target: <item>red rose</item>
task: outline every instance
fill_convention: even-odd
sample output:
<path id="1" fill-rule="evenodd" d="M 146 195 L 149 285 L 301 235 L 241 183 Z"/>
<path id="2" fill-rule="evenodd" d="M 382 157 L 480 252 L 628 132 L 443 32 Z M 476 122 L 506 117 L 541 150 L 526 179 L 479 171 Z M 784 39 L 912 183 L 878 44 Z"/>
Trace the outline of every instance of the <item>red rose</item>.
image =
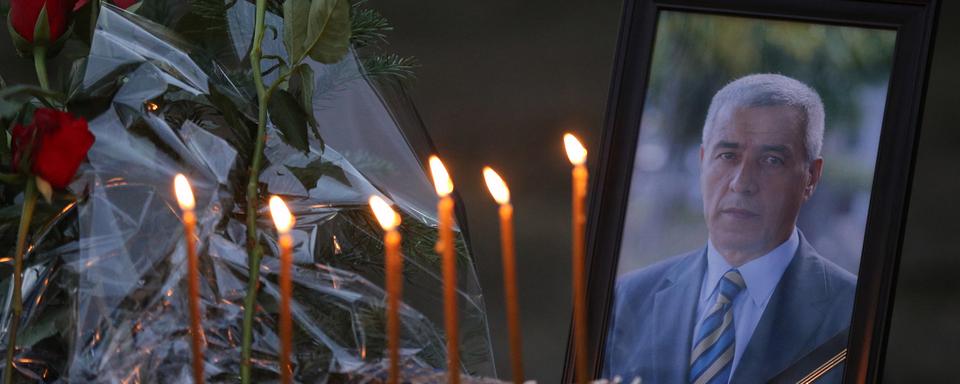
<path id="1" fill-rule="evenodd" d="M 45 7 L 49 25 L 49 42 L 57 41 L 64 34 L 67 29 L 70 15 L 74 5 L 74 0 L 11 0 L 9 14 L 9 21 L 12 28 L 22 38 L 30 43 L 34 43 L 34 32 L 42 9 Z"/>
<path id="2" fill-rule="evenodd" d="M 140 1 L 138 0 L 112 0 L 111 3 L 120 8 L 126 9 Z M 89 0 L 79 0 L 74 7 L 74 11 L 77 11 L 89 2 Z"/>
<path id="3" fill-rule="evenodd" d="M 31 172 L 50 183 L 54 188 L 64 188 L 69 184 L 94 141 L 94 137 L 89 131 L 87 122 L 68 113 L 48 108 L 36 109 L 32 123 L 28 125 L 17 124 L 12 131 L 13 168 L 17 170 L 24 156 L 32 156 Z"/>
<path id="4" fill-rule="evenodd" d="M 113 4 L 123 9 L 126 9 L 135 4 L 139 1 L 137 0 L 112 0 Z"/>

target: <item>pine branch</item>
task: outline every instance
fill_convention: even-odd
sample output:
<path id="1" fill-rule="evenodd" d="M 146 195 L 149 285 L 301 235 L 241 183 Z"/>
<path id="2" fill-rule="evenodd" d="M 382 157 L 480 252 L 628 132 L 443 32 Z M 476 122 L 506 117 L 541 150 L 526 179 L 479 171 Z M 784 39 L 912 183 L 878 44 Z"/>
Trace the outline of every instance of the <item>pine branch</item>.
<path id="1" fill-rule="evenodd" d="M 350 161 L 351 165 L 365 174 L 386 175 L 395 171 L 396 167 L 393 163 L 374 153 L 365 150 L 353 151 L 347 150 L 340 153 Z"/>
<path id="2" fill-rule="evenodd" d="M 242 60 L 233 43 L 230 39 L 229 10 L 235 5 L 237 0 L 194 0 L 187 3 L 188 12 L 184 13 L 174 24 L 174 30 L 205 54 L 222 64 L 227 68 L 237 68 Z M 209 72 L 212 68 L 203 68 Z"/>
<path id="3" fill-rule="evenodd" d="M 222 0 L 194 0 L 191 4 L 191 11 L 202 20 L 206 22 L 201 24 L 203 29 L 209 31 L 227 31 L 227 25 L 225 16 L 228 9 L 233 3 L 226 3 Z"/>
<path id="4" fill-rule="evenodd" d="M 367 8 L 362 9 L 357 6 L 363 2 L 354 4 L 351 20 L 351 42 L 356 48 L 360 48 L 386 42 L 386 33 L 393 30 L 387 19 L 373 9 Z"/>
<path id="5" fill-rule="evenodd" d="M 400 80 L 405 81 L 413 80 L 415 77 L 414 69 L 419 66 L 415 58 L 411 57 L 402 57 L 396 54 L 391 54 L 387 55 L 379 55 L 361 60 L 367 75 L 372 76 L 395 77 Z"/>

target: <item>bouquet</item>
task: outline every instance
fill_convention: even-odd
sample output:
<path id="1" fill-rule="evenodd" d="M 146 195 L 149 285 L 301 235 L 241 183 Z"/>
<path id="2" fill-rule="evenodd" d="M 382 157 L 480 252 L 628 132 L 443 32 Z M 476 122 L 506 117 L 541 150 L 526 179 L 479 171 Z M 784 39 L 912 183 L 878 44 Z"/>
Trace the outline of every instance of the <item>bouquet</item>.
<path id="1" fill-rule="evenodd" d="M 405 297 L 401 313 L 402 361 L 408 376 L 439 377 L 446 368 L 441 320 L 440 261 L 433 248 L 436 231 L 435 195 L 421 163 L 432 146 L 404 89 L 412 78 L 412 60 L 381 52 L 389 23 L 364 3 L 341 0 L 231 1 L 39 1 L 13 0 L 8 15 L 14 40 L 25 60 L 34 59 L 39 85 L 4 83 L 0 95 L 0 125 L 10 140 L 0 140 L 0 163 L 9 171 L 0 175 L 0 234 L 4 250 L 0 322 L 6 382 L 190 382 L 189 312 L 187 306 L 185 243 L 171 183 L 175 174 L 188 175 L 196 193 L 205 379 L 210 382 L 265 381 L 277 378 L 278 240 L 265 213 L 267 195 L 283 195 L 296 217 L 293 279 L 294 377 L 297 382 L 375 382 L 383 378 L 384 334 L 383 246 L 379 227 L 365 203 L 374 192 L 392 200 L 403 216 Z M 494 375 L 483 301 L 465 232 L 458 232 L 462 366 L 451 368 L 486 376 Z M 47 57 L 66 60 L 59 83 L 47 81 Z"/>

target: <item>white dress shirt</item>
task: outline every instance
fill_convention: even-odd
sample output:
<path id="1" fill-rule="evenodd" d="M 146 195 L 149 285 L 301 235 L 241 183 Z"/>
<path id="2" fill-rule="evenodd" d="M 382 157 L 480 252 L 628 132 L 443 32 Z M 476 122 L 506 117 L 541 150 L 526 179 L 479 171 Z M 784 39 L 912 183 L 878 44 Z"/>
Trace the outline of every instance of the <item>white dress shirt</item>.
<path id="1" fill-rule="evenodd" d="M 735 347 L 731 370 L 731 378 L 756 327 L 759 322 L 773 292 L 797 250 L 800 244 L 798 230 L 794 228 L 792 235 L 783 243 L 768 253 L 737 268 L 745 282 L 746 288 L 739 293 L 733 302 L 733 318 L 735 330 Z M 707 268 L 703 277 L 697 309 L 696 323 L 693 335 L 697 335 L 701 324 L 716 301 L 720 280 L 727 271 L 733 269 L 713 245 L 712 241 L 708 241 L 707 252 Z"/>

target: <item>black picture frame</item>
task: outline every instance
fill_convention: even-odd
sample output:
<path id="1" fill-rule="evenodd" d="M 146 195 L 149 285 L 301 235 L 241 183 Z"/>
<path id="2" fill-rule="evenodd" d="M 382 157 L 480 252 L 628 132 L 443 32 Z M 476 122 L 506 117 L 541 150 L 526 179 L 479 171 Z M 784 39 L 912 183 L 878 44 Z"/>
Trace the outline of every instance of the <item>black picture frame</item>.
<path id="1" fill-rule="evenodd" d="M 626 210 L 652 56 L 659 11 L 679 11 L 889 29 L 897 30 L 893 62 L 882 126 L 851 323 L 846 351 L 846 368 L 843 376 L 846 383 L 877 382 L 881 376 L 897 271 L 901 249 L 918 141 L 921 115 L 939 0 L 858 1 L 854 0 L 625 0 L 597 168 L 591 187 L 590 213 L 587 226 L 588 300 L 588 345 L 589 377 L 598 378 L 604 359 L 603 352 L 609 320 Z M 574 354 L 572 343 L 568 343 L 563 382 L 574 381 Z"/>

